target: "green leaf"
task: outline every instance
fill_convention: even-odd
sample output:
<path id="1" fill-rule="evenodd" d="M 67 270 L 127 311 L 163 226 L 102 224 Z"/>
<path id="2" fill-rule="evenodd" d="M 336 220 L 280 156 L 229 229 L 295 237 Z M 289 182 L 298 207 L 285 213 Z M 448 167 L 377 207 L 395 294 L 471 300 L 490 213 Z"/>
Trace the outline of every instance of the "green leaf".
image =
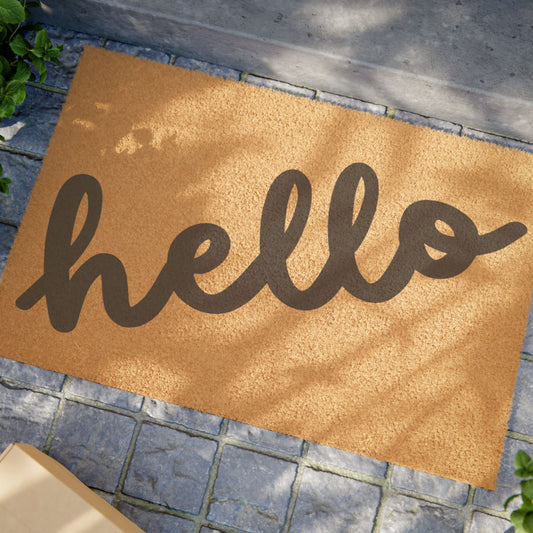
<path id="1" fill-rule="evenodd" d="M 27 81 L 30 77 L 31 73 L 31 70 L 28 64 L 27 64 L 23 61 L 19 61 L 17 65 L 17 69 L 15 74 L 13 77 L 14 80 L 17 80 L 23 82 Z"/>
<path id="2" fill-rule="evenodd" d="M 10 74 L 11 70 L 9 63 L 5 57 L 1 56 L 0 57 L 0 74 L 1 74 L 5 77 L 6 77 Z"/>
<path id="3" fill-rule="evenodd" d="M 34 55 L 42 59 L 45 54 L 45 52 L 43 48 L 36 47 L 31 50 Z"/>
<path id="4" fill-rule="evenodd" d="M 11 49 L 16 55 L 20 56 L 24 56 L 30 48 L 29 43 L 23 38 L 21 34 L 17 34 L 13 40 L 9 44 Z"/>
<path id="5" fill-rule="evenodd" d="M 0 192 L 7 194 L 9 193 L 9 183 L 12 183 L 12 180 L 8 178 L 4 177 L 0 178 Z"/>
<path id="6" fill-rule="evenodd" d="M 41 48 L 45 48 L 47 44 L 50 44 L 49 37 L 47 32 L 46 29 L 41 29 L 37 34 L 35 38 L 35 46 Z"/>
<path id="7" fill-rule="evenodd" d="M 533 480 L 529 480 L 525 481 L 521 482 L 522 491 L 522 495 L 523 499 L 533 500 Z"/>
<path id="8" fill-rule="evenodd" d="M 32 60 L 32 64 L 36 67 L 40 75 L 40 78 L 39 83 L 43 83 L 45 81 L 47 74 L 46 70 L 46 66 L 43 59 L 37 57 Z"/>
<path id="9" fill-rule="evenodd" d="M 5 142 L 5 138 L 1 135 L 0 136 L 0 141 Z M 0 166 L 0 176 L 3 172 L 1 168 L 1 164 Z"/>
<path id="10" fill-rule="evenodd" d="M 11 101 L 11 100 L 4 98 L 0 104 L 0 118 L 10 118 L 13 114 L 15 109 L 15 105 L 13 101 Z"/>
<path id="11" fill-rule="evenodd" d="M 533 533 L 533 512 L 529 511 L 531 512 L 528 512 L 523 521 L 522 526 L 526 533 Z"/>
<path id="12" fill-rule="evenodd" d="M 2 42 L 6 39 L 7 35 L 7 29 L 5 25 L 0 24 L 0 42 Z"/>
<path id="13" fill-rule="evenodd" d="M 526 511 L 520 510 L 516 510 L 512 512 L 510 516 L 512 524 L 514 525 L 517 530 L 521 528 L 525 517 L 527 513 Z"/>
<path id="14" fill-rule="evenodd" d="M 19 92 L 20 87 L 24 85 L 24 83 L 14 79 L 13 79 L 7 83 L 5 90 L 5 98 L 12 99 L 14 103 L 15 102 L 17 93 Z"/>
<path id="15" fill-rule="evenodd" d="M 514 458 L 514 465 L 516 469 L 522 468 L 527 466 L 531 461 L 531 459 L 529 455 L 524 451 L 523 450 L 519 450 L 516 454 Z"/>
<path id="16" fill-rule="evenodd" d="M 520 494 L 515 494 L 507 499 L 504 504 L 504 510 L 507 510 L 507 508 L 510 502 L 514 500 L 516 498 L 522 495 Z"/>
<path id="17" fill-rule="evenodd" d="M 25 86 L 24 84 L 21 84 L 17 91 L 14 95 L 14 102 L 16 106 L 22 104 L 26 97 L 26 93 Z"/>
<path id="18" fill-rule="evenodd" d="M 24 10 L 21 4 L 18 0 L 0 0 L 0 21 L 1 21 L 13 24 L 19 24 L 23 22 L 25 18 Z"/>

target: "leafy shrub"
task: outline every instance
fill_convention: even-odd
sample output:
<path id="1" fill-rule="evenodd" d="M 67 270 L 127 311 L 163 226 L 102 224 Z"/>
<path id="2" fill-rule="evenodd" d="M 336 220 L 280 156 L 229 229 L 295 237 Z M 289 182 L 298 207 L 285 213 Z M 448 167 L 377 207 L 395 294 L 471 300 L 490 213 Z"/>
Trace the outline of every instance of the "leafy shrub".
<path id="1" fill-rule="evenodd" d="M 59 58 L 63 46 L 53 47 L 46 30 L 40 26 L 26 23 L 30 16 L 29 8 L 40 7 L 40 0 L 27 2 L 23 0 L 0 0 L 0 121 L 13 115 L 16 106 L 20 105 L 26 98 L 25 81 L 35 81 L 37 77 L 31 68 L 33 66 L 39 77 L 39 83 L 43 83 L 47 77 L 46 60 L 60 65 Z M 0 192 L 8 193 L 11 180 L 3 175 L 2 167 L 0 165 Z M 32 40 L 26 40 L 25 35 L 29 32 L 34 32 Z M 1 135 L 0 140 L 5 141 Z"/>
<path id="2" fill-rule="evenodd" d="M 525 479 L 521 483 L 521 493 L 514 495 L 507 499 L 504 506 L 505 510 L 511 501 L 520 496 L 522 497 L 522 503 L 520 507 L 511 513 L 510 517 L 516 533 L 533 533 L 533 461 L 526 452 L 519 450 L 515 456 L 514 460 L 515 472 L 515 476 Z"/>

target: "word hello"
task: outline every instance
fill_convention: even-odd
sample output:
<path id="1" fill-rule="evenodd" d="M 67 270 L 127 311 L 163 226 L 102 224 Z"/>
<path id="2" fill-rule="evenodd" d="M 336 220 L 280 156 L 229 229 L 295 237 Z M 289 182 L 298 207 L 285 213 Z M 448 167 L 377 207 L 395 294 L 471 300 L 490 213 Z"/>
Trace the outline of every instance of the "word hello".
<path id="1" fill-rule="evenodd" d="M 27 311 L 45 296 L 51 325 L 59 332 L 69 332 L 75 328 L 88 290 L 97 278 L 101 277 L 103 302 L 106 312 L 116 324 L 126 327 L 136 327 L 151 321 L 163 308 L 173 293 L 194 309 L 207 313 L 228 313 L 246 304 L 267 285 L 275 296 L 286 305 L 299 310 L 311 310 L 321 307 L 334 297 L 342 287 L 353 296 L 368 302 L 384 302 L 396 296 L 408 283 L 415 271 L 431 278 L 442 279 L 460 275 L 478 255 L 492 253 L 507 246 L 528 232 L 522 223 L 512 222 L 481 236 L 473 221 L 458 209 L 441 202 L 425 200 L 415 202 L 405 209 L 399 225 L 399 246 L 389 266 L 379 280 L 370 283 L 360 274 L 355 253 L 365 238 L 372 222 L 378 201 L 378 180 L 373 170 L 366 164 L 358 163 L 349 166 L 341 173 L 332 192 L 328 222 L 329 257 L 315 281 L 305 290 L 298 289 L 292 281 L 287 268 L 287 260 L 297 245 L 306 225 L 310 210 L 312 193 L 309 181 L 301 171 L 287 170 L 274 180 L 266 196 L 261 220 L 259 254 L 242 274 L 227 288 L 216 294 L 208 294 L 198 286 L 194 275 L 212 271 L 226 259 L 230 250 L 230 239 L 224 228 L 208 223 L 196 224 L 182 231 L 170 245 L 167 261 L 150 290 L 138 303 L 130 306 L 126 271 L 120 260 L 112 254 L 102 253 L 92 256 L 71 275 L 70 270 L 86 249 L 96 232 L 101 214 L 103 195 L 99 182 L 90 175 L 75 175 L 64 184 L 58 194 L 50 218 L 45 241 L 43 275 L 17 299 L 16 306 Z M 88 212 L 79 235 L 73 240 L 75 221 L 84 194 L 88 199 Z M 355 193 L 361 179 L 364 183 L 364 198 L 359 212 L 353 222 Z M 296 207 L 290 221 L 286 224 L 289 198 L 294 187 L 297 191 Z M 454 235 L 446 235 L 438 231 L 435 224 L 440 219 L 452 229 Z M 443 252 L 443 257 L 434 260 L 426 251 L 425 245 Z M 197 257 L 198 250 L 206 240 L 209 244 L 207 251 Z"/>

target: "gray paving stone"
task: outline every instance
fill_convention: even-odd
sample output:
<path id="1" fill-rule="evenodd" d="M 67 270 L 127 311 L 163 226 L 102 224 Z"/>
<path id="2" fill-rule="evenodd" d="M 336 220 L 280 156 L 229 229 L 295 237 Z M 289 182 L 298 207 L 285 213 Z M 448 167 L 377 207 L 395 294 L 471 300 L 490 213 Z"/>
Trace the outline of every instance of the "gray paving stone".
<path id="1" fill-rule="evenodd" d="M 509 422 L 509 429 L 518 432 L 524 433 L 533 436 L 533 362 L 521 360 L 518 372 L 512 410 Z"/>
<path id="2" fill-rule="evenodd" d="M 8 195 L 0 193 L 0 222 L 7 222 L 18 226 L 20 223 L 31 193 L 35 181 L 40 171 L 42 162 L 26 157 L 5 152 L 0 152 L 1 156 L 1 163 L 4 171 L 4 175 L 12 179 L 10 186 L 10 192 Z"/>
<path id="3" fill-rule="evenodd" d="M 15 227 L 0 223 L 0 281 L 10 251 L 16 235 L 17 231 Z"/>
<path id="4" fill-rule="evenodd" d="M 340 106 L 365 112 L 369 112 L 376 115 L 384 115 L 386 111 L 386 107 L 382 105 L 379 105 L 343 96 L 325 92 L 320 92 L 319 101 L 329 103 Z"/>
<path id="5" fill-rule="evenodd" d="M 142 405 L 143 397 L 136 394 L 88 381 L 77 378 L 73 378 L 69 390 L 69 392 L 80 396 L 102 402 L 106 404 L 134 411 L 139 411 Z"/>
<path id="6" fill-rule="evenodd" d="M 504 511 L 504 501 L 512 495 L 521 491 L 520 482 L 520 478 L 514 476 L 515 470 L 513 460 L 517 451 L 521 449 L 533 457 L 533 444 L 528 443 L 507 438 L 505 442 L 505 446 L 498 478 L 497 490 L 493 491 L 477 488 L 474 498 L 474 503 L 498 511 Z M 517 508 L 519 504 L 517 499 L 509 505 L 508 510 L 511 511 Z"/>
<path id="7" fill-rule="evenodd" d="M 401 495 L 390 496 L 385 503 L 380 533 L 427 533 L 431 532 L 446 533 L 463 533 L 464 521 L 459 511 Z"/>
<path id="8" fill-rule="evenodd" d="M 67 400 L 62 411 L 54 437 L 51 444 L 50 455 L 63 464 L 88 486 L 110 492 L 115 491 L 130 442 L 136 422 L 131 418 Z"/>
<path id="9" fill-rule="evenodd" d="M 11 118 L 2 120 L 2 124 L 0 128 L 0 134 L 6 139 L 5 143 L 0 142 L 1 145 L 42 155 L 45 154 L 63 105 L 65 101 L 65 95 L 30 86 L 26 86 L 26 98 L 22 104 L 16 108 L 15 112 Z"/>
<path id="10" fill-rule="evenodd" d="M 218 434 L 222 418 L 183 407 L 163 402 L 158 400 L 145 398 L 146 412 L 154 418 L 169 422 L 178 423 L 190 428 L 199 430 L 214 434 Z"/>
<path id="11" fill-rule="evenodd" d="M 325 472 L 320 472 L 307 468 L 304 472 L 291 524 L 291 533 L 363 533 L 372 531 L 374 521 L 381 494 L 381 489 L 372 485 Z"/>
<path id="12" fill-rule="evenodd" d="M 189 533 L 193 531 L 194 527 L 194 523 L 179 517 L 163 513 L 146 510 L 129 504 L 125 502 L 120 502 L 118 509 L 122 513 L 146 533 Z"/>
<path id="13" fill-rule="evenodd" d="M 462 135 L 471 138 L 500 145 L 505 147 L 512 148 L 528 152 L 533 154 L 533 144 L 493 134 L 480 131 L 465 127 L 462 132 Z"/>
<path id="14" fill-rule="evenodd" d="M 380 461 L 333 448 L 314 443 L 310 443 L 307 458 L 319 462 L 353 471 L 362 473 L 381 478 L 385 477 L 387 466 L 385 462 Z"/>
<path id="15" fill-rule="evenodd" d="M 49 434 L 55 413 L 59 404 L 59 399 L 47 395 L 9 386 L 4 383 L 0 383 L 0 454 L 11 442 L 23 442 L 31 444 L 37 448 L 42 449 Z"/>
<path id="16" fill-rule="evenodd" d="M 168 64 L 170 60 L 170 55 L 160 51 L 152 49 L 128 44 L 115 41 L 107 41 L 104 48 L 117 52 L 155 61 L 165 64 Z"/>
<path id="17" fill-rule="evenodd" d="M 0 357 L 0 376 L 21 382 L 48 388 L 57 391 L 61 390 L 65 377 L 65 375 L 43 369 L 8 359 Z"/>
<path id="18" fill-rule="evenodd" d="M 459 504 L 465 504 L 467 500 L 469 490 L 469 486 L 463 483 L 429 474 L 398 466 L 394 466 L 392 481 L 394 487 L 402 488 L 414 491 L 418 493 L 433 496 L 446 501 Z"/>
<path id="19" fill-rule="evenodd" d="M 514 529 L 509 521 L 493 516 L 478 512 L 474 512 L 473 518 L 469 533 L 514 533 Z"/>
<path id="20" fill-rule="evenodd" d="M 240 77 L 240 72 L 230 68 L 209 63 L 190 58 L 182 57 L 178 57 L 173 65 L 184 68 L 201 72 L 231 80 L 239 81 Z"/>
<path id="21" fill-rule="evenodd" d="M 282 434 L 233 421 L 229 421 L 228 430 L 227 434 L 232 437 L 260 446 L 274 450 L 284 452 L 295 455 L 299 455 L 302 447 L 302 440 L 294 437 Z"/>
<path id="22" fill-rule="evenodd" d="M 307 88 L 295 86 L 290 84 L 249 74 L 246 80 L 250 84 L 284 92 L 294 95 L 313 99 L 315 96 L 315 91 Z"/>
<path id="23" fill-rule="evenodd" d="M 210 440 L 191 436 L 175 430 L 144 422 L 139 435 L 124 487 L 125 494 L 187 512 L 199 513 L 208 479 L 209 472 L 217 447 L 216 443 Z"/>
<path id="24" fill-rule="evenodd" d="M 415 125 L 422 126 L 444 131 L 450 133 L 457 134 L 457 135 L 461 133 L 461 127 L 460 125 L 430 117 L 426 117 L 416 114 L 401 110 L 396 110 L 394 114 L 394 119 L 409 123 Z"/>
<path id="25" fill-rule="evenodd" d="M 296 465 L 288 462 L 231 446 L 226 446 L 223 452 L 207 518 L 229 526 L 237 527 L 253 533 L 261 533 L 278 532 L 285 519 L 290 495 L 290 490 L 295 478 Z"/>
<path id="26" fill-rule="evenodd" d="M 92 36 L 74 31 L 62 29 L 47 25 L 42 25 L 48 32 L 51 41 L 54 46 L 63 44 L 63 50 L 59 59 L 62 65 L 59 67 L 52 63 L 47 63 L 47 77 L 45 83 L 59 88 L 68 89 L 73 77 L 78 63 L 84 47 L 87 45 L 98 47 L 102 46 L 103 38 Z"/>

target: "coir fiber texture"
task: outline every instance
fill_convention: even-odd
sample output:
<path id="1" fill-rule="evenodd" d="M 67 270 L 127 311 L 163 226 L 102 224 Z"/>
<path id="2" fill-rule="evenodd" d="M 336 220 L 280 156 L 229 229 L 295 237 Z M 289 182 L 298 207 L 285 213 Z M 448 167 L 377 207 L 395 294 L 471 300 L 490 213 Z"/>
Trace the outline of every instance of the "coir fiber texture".
<path id="1" fill-rule="evenodd" d="M 265 89 L 88 47 L 82 57 L 0 285 L 2 356 L 346 450 L 487 488 L 495 488 L 533 284 L 532 155 Z"/>

